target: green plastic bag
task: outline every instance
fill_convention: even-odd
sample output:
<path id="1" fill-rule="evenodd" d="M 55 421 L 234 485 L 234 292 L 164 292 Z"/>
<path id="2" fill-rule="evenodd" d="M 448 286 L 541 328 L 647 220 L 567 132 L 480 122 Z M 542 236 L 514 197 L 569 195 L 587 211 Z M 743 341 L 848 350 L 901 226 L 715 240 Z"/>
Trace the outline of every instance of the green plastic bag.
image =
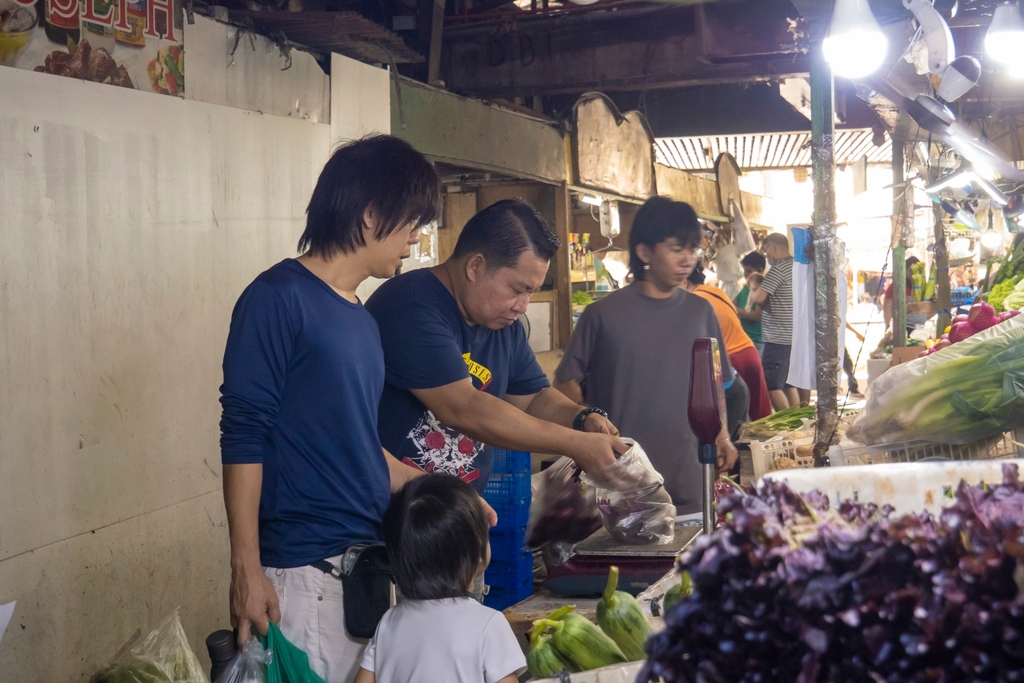
<path id="1" fill-rule="evenodd" d="M 310 668 L 308 655 L 302 650 L 288 641 L 274 623 L 270 622 L 267 636 L 260 636 L 259 640 L 265 649 L 272 651 L 272 659 L 266 666 L 266 677 L 267 683 L 325 683 L 325 681 Z"/>

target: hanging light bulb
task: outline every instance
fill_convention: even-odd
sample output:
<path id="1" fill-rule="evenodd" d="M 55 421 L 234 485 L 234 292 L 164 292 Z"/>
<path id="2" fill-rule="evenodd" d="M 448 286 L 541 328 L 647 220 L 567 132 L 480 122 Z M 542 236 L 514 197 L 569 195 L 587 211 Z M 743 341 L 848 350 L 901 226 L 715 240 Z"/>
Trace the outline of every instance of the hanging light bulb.
<path id="1" fill-rule="evenodd" d="M 989 250 L 995 250 L 1002 246 L 1003 242 L 1003 238 L 1001 234 L 994 231 L 989 231 L 984 233 L 983 233 L 980 239 L 982 246 Z"/>
<path id="2" fill-rule="evenodd" d="M 849 78 L 862 78 L 876 71 L 884 62 L 887 52 L 887 41 L 866 0 L 836 0 L 833 13 L 829 34 L 824 40 L 823 47 L 825 57 L 835 74 Z"/>
<path id="3" fill-rule="evenodd" d="M 987 32 L 985 40 L 985 48 L 990 57 L 996 62 L 1009 66 L 1011 74 L 1018 77 L 1024 76 L 1024 26 L 1019 9 L 1014 2 L 1005 2 L 995 8 L 990 26 Z"/>

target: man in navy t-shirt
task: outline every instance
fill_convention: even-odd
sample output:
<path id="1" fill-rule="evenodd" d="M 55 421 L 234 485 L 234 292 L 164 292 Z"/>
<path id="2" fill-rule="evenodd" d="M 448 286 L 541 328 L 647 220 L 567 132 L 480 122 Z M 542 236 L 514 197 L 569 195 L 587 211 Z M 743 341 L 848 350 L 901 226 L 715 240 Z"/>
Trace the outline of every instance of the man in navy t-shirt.
<path id="1" fill-rule="evenodd" d="M 536 360 L 517 317 L 526 310 L 532 292 L 539 290 L 559 242 L 535 208 L 520 200 L 504 200 L 485 209 L 472 218 L 463 229 L 451 258 L 442 265 L 401 275 L 381 286 L 367 302 L 367 309 L 378 322 L 387 370 L 377 427 L 383 445 L 400 460 L 423 471 L 456 475 L 483 491 L 491 470 L 491 447 L 569 455 L 586 471 L 613 463 L 616 454 L 627 450 L 603 411 L 578 405 L 551 387 Z"/>
<path id="2" fill-rule="evenodd" d="M 253 626 L 266 634 L 268 618 L 280 626 L 286 638 L 309 654 L 311 667 L 329 683 L 349 683 L 357 672 L 362 646 L 345 632 L 341 582 L 327 573 L 349 546 L 381 540 L 380 522 L 394 490 L 420 473 L 384 453 L 377 432 L 377 410 L 384 383 L 384 361 L 377 325 L 354 293 L 366 277 L 391 277 L 418 238 L 418 227 L 434 219 L 439 203 L 439 179 L 429 162 L 405 142 L 384 135 L 349 143 L 334 153 L 322 172 L 309 204 L 306 229 L 299 242 L 300 258 L 284 260 L 258 276 L 240 296 L 232 316 L 223 365 L 221 440 L 225 498 L 231 543 L 231 616 L 242 644 Z"/>

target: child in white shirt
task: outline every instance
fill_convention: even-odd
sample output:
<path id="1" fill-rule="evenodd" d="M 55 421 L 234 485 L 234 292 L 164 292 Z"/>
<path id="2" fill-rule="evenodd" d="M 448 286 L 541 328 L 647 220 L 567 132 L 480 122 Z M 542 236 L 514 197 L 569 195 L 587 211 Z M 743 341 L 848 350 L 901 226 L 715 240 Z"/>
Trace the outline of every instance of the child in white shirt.
<path id="1" fill-rule="evenodd" d="M 397 586 L 405 600 L 385 614 L 366 649 L 354 683 L 517 683 L 519 673 L 526 669 L 525 657 L 504 615 L 469 597 L 473 580 L 483 572 L 490 560 L 487 520 L 479 496 L 469 485 L 454 477 L 443 475 L 420 476 L 404 486 L 395 496 L 383 519 L 384 535 Z"/>

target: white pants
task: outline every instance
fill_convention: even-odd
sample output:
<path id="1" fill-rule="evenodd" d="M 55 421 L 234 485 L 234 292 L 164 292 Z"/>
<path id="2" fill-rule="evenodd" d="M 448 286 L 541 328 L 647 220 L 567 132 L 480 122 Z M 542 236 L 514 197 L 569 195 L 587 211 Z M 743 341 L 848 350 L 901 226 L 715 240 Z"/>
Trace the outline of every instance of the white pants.
<path id="1" fill-rule="evenodd" d="M 287 569 L 265 568 L 265 573 L 272 583 L 279 598 L 281 617 L 280 628 L 286 639 L 307 653 L 312 669 L 328 683 L 351 683 L 358 670 L 366 640 L 353 639 L 345 632 L 342 582 L 312 566 Z M 337 567 L 340 563 L 340 556 L 327 559 Z"/>

